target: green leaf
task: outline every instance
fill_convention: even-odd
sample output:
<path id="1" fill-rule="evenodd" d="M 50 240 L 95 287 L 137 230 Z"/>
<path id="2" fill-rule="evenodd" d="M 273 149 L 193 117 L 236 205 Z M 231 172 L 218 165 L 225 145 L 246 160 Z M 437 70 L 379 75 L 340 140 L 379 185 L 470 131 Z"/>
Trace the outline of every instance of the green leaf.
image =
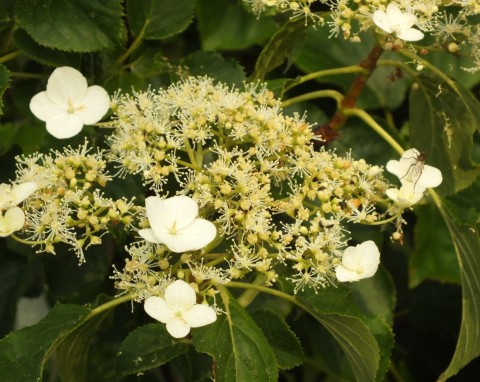
<path id="1" fill-rule="evenodd" d="M 301 18 L 296 18 L 298 19 L 291 20 L 284 24 L 280 30 L 276 32 L 265 46 L 257 60 L 252 78 L 253 81 L 259 80 L 263 81 L 267 73 L 283 64 L 286 59 L 289 65 L 298 51 L 305 36 L 306 29 L 304 20 Z"/>
<path id="2" fill-rule="evenodd" d="M 104 236 L 101 245 L 91 246 L 85 253 L 86 262 L 79 266 L 78 259 L 70 253 L 63 256 L 46 256 L 44 259 L 44 267 L 45 277 L 48 284 L 50 293 L 58 300 L 65 302 L 73 302 L 77 303 L 88 302 L 95 298 L 97 292 L 96 287 L 107 279 L 111 271 L 111 262 L 115 247 L 113 240 L 107 236 Z"/>
<path id="3" fill-rule="evenodd" d="M 277 364 L 280 369 L 290 369 L 300 365 L 306 360 L 300 343 L 298 339 L 285 322 L 280 316 L 273 312 L 268 310 L 260 310 L 252 313 L 252 317 L 256 323 L 264 333 L 275 354 L 277 360 Z"/>
<path id="4" fill-rule="evenodd" d="M 225 288 L 220 288 L 220 295 L 225 313 L 219 316 L 215 323 L 192 331 L 194 345 L 197 351 L 209 354 L 214 358 L 215 370 L 214 375 L 217 382 L 229 381 L 233 382 L 268 381 L 277 381 L 278 375 L 275 354 L 262 331 L 247 313 Z"/>
<path id="5" fill-rule="evenodd" d="M 353 298 L 359 307 L 367 314 L 381 317 L 384 321 L 390 325 L 393 325 L 393 311 L 395 307 L 396 300 L 395 295 L 395 287 L 389 273 L 382 267 L 380 267 L 374 276 L 357 282 L 351 283 L 351 290 Z"/>
<path id="6" fill-rule="evenodd" d="M 469 54 L 461 54 L 457 55 L 442 51 L 434 52 L 433 50 L 423 57 L 444 73 L 459 82 L 467 88 L 471 88 L 480 82 L 480 70 L 473 73 L 465 70 L 462 68 L 468 68 L 475 67 L 476 65 L 474 56 Z"/>
<path id="7" fill-rule="evenodd" d="M 213 360 L 209 355 L 196 352 L 192 345 L 190 346 L 187 352 L 172 360 L 168 365 L 169 370 L 172 370 L 172 375 L 181 375 L 184 382 L 212 382 Z"/>
<path id="8" fill-rule="evenodd" d="M 37 324 L 20 330 L 16 332 L 11 333 L 0 341 L 0 374 L 2 377 L 2 382 L 37 382 L 42 380 L 42 373 L 45 362 L 58 344 L 62 341 L 64 337 L 70 333 L 81 324 L 89 312 L 87 308 L 75 305 L 58 305 L 49 312 L 48 316 Z"/>
<path id="9" fill-rule="evenodd" d="M 296 298 L 305 309 L 309 313 L 322 324 L 339 344 L 348 360 L 357 381 L 382 381 L 390 361 L 390 354 L 393 343 L 393 334 L 388 326 L 380 317 L 372 316 L 367 316 L 358 310 L 350 292 L 347 288 L 339 286 L 325 289 L 318 293 L 309 289 L 298 294 Z"/>
<path id="10" fill-rule="evenodd" d="M 444 381 L 454 375 L 472 360 L 480 355 L 480 307 L 480 238 L 476 227 L 458 224 L 455 215 L 454 206 L 449 206 L 449 208 L 440 210 L 452 237 L 459 264 L 462 283 L 462 317 L 459 335 L 455 352 L 451 361 L 448 367 L 439 378 L 440 381 Z"/>
<path id="11" fill-rule="evenodd" d="M 238 50 L 247 48 L 253 45 L 261 43 L 272 35 L 276 28 L 273 18 L 265 17 L 260 21 L 254 16 L 246 11 L 238 1 L 226 0 L 198 0 L 197 7 L 198 26 L 203 49 L 208 50 Z"/>
<path id="12" fill-rule="evenodd" d="M 81 55 L 78 53 L 65 52 L 58 50 L 47 48 L 39 44 L 22 28 L 17 28 L 14 33 L 14 41 L 15 45 L 23 54 L 43 64 L 56 67 L 64 66 L 79 67 L 81 62 Z"/>
<path id="13" fill-rule="evenodd" d="M 309 29 L 302 48 L 293 63 L 306 73 L 310 73 L 322 70 L 332 69 L 359 64 L 366 59 L 375 42 L 374 34 L 366 33 L 361 34 L 362 41 L 358 43 L 353 43 L 340 37 L 330 37 L 329 28 Z M 409 82 L 405 76 L 398 77 L 396 68 L 382 66 L 375 69 L 359 99 L 356 106 L 360 108 L 385 108 L 393 110 L 400 106 L 404 101 Z M 317 78 L 319 82 L 339 85 L 343 91 L 347 91 L 356 75 L 347 75 L 341 75 Z M 382 54 L 381 59 L 399 60 L 399 54 L 389 51 Z"/>
<path id="14" fill-rule="evenodd" d="M 91 341 L 96 331 L 111 311 L 106 311 L 91 318 L 67 336 L 64 339 L 56 349 L 56 360 L 58 367 L 58 373 L 62 381 L 81 382 L 89 382 L 87 363 Z"/>
<path id="15" fill-rule="evenodd" d="M 457 222 L 461 224 L 468 224 L 473 226 L 480 223 L 480 201 L 478 197 L 480 193 L 480 178 L 477 178 L 473 184 L 469 187 L 454 195 L 449 198 L 449 202 L 453 203 L 456 207 L 456 212 L 455 217 Z"/>
<path id="16" fill-rule="evenodd" d="M 117 373 L 121 376 L 140 372 L 163 365 L 172 359 L 186 352 L 189 348 L 189 344 L 175 339 L 167 332 L 164 324 L 148 324 L 137 329 L 130 333 L 121 345 L 118 355 L 116 366 Z"/>
<path id="17" fill-rule="evenodd" d="M 221 82 L 238 86 L 242 85 L 246 78 L 242 67 L 235 61 L 231 59 L 226 59 L 218 53 L 198 51 L 186 57 L 183 61 L 183 65 L 187 66 L 191 75 L 198 76 L 207 75 Z"/>
<path id="18" fill-rule="evenodd" d="M 460 272 L 452 240 L 447 227 L 443 221 L 437 208 L 433 205 L 421 206 L 415 209 L 417 220 L 415 231 L 415 247 L 409 263 L 410 281 L 410 287 L 416 287 L 423 281 L 427 279 L 443 282 L 460 283 Z"/>
<path id="19" fill-rule="evenodd" d="M 17 145 L 21 147 L 21 153 L 29 153 L 38 150 L 42 138 L 48 134 L 44 126 L 34 126 L 28 119 L 27 121 L 20 121 L 13 123 L 8 123 L 0 124 L 0 153 L 3 153 L 11 149 L 12 145 Z M 39 124 L 44 122 L 39 122 Z"/>
<path id="20" fill-rule="evenodd" d="M 3 65 L 0 64 L 0 115 L 4 114 L 3 113 L 3 102 L 2 98 L 5 91 L 8 87 L 10 82 L 10 73 L 8 69 Z"/>
<path id="21" fill-rule="evenodd" d="M 0 336 L 2 336 L 10 330 L 12 329 L 15 316 L 17 302 L 20 297 L 22 292 L 21 287 L 23 275 L 27 267 L 25 258 L 17 253 L 12 252 L 7 249 L 2 247 L 0 250 L 0 260 L 1 264 L 0 269 Z"/>
<path id="22" fill-rule="evenodd" d="M 472 161 L 471 156 L 473 144 L 473 135 L 480 126 L 480 102 L 467 90 L 459 84 L 454 84 L 454 88 L 439 79 L 426 75 L 420 74 L 416 79 L 416 85 L 412 87 L 410 95 L 410 134 L 412 146 L 425 153 L 427 163 L 440 169 L 443 176 L 443 181 L 438 190 L 445 195 L 455 193 L 469 186 L 477 177 L 480 172 L 480 168 Z"/>
<path id="23" fill-rule="evenodd" d="M 192 20 L 194 15 L 194 6 L 192 0 L 144 0 L 140 1 L 134 0 L 127 0 L 127 15 L 130 27 L 135 36 L 139 38 L 155 40 L 164 39 L 180 33 L 185 30 Z"/>
<path id="24" fill-rule="evenodd" d="M 19 0 L 17 4 L 17 14 L 18 22 L 37 43 L 46 47 L 65 51 L 84 52 L 90 52 L 114 48 L 121 43 L 124 33 L 122 0 Z"/>

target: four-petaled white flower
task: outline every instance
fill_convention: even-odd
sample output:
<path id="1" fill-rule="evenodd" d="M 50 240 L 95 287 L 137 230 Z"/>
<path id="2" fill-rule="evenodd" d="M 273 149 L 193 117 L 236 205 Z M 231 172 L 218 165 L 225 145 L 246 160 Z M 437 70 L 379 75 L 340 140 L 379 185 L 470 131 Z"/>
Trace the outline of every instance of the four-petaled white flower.
<path id="1" fill-rule="evenodd" d="M 371 277 L 376 273 L 380 260 L 380 252 L 376 245 L 373 241 L 369 240 L 362 243 L 354 247 L 350 246 L 345 250 L 342 256 L 342 263 L 335 268 L 336 276 L 339 282 L 352 282 Z"/>
<path id="2" fill-rule="evenodd" d="M 193 288 L 183 280 L 176 280 L 165 289 L 164 298 L 154 296 L 150 297 L 145 301 L 144 308 L 147 314 L 159 321 L 166 324 L 167 331 L 175 338 L 181 338 L 186 336 L 190 332 L 190 328 L 194 328 L 208 325 L 216 321 L 217 316 L 215 310 L 207 305 L 196 303 L 196 294 Z"/>
<path id="3" fill-rule="evenodd" d="M 36 183 L 32 182 L 28 182 L 17 185 L 11 186 L 7 184 L 0 184 L 0 237 L 5 237 L 10 235 L 14 232 L 23 228 L 25 221 L 25 215 L 21 208 L 17 207 L 18 205 L 36 191 L 37 187 Z"/>
<path id="4" fill-rule="evenodd" d="M 110 107 L 110 98 L 107 92 L 101 87 L 96 85 L 88 87 L 86 78 L 80 72 L 73 68 L 69 67 L 61 67 L 54 70 L 48 80 L 46 91 L 39 93 L 33 97 L 30 103 L 30 108 L 33 114 L 41 120 L 46 122 L 46 127 L 48 132 L 55 137 L 61 139 L 73 137 L 80 132 L 84 124 L 90 125 L 96 123 L 103 117 Z"/>
<path id="5" fill-rule="evenodd" d="M 145 199 L 147 215 L 151 228 L 139 230 L 139 234 L 147 241 L 155 243 L 164 244 L 173 252 L 182 252 L 201 249 L 212 241 L 216 235 L 216 228 L 214 224 L 204 219 L 198 217 L 198 205 L 194 200 L 186 196 L 176 196 L 166 199 L 162 199 L 156 196 L 152 196 Z"/>
<path id="6" fill-rule="evenodd" d="M 400 180 L 402 186 L 413 185 L 413 190 L 407 189 L 408 192 L 423 193 L 428 188 L 436 187 L 441 184 L 443 178 L 440 170 L 432 166 L 426 165 L 422 154 L 416 149 L 412 148 L 404 152 L 399 161 L 395 160 L 391 160 L 387 163 L 386 168 L 389 172 L 397 176 Z"/>
<path id="7" fill-rule="evenodd" d="M 416 41 L 420 40 L 425 36 L 422 32 L 411 27 L 416 24 L 417 20 L 415 15 L 407 12 L 403 13 L 395 2 L 392 2 L 387 5 L 386 11 L 380 10 L 375 11 L 372 17 L 373 21 L 379 28 L 388 33 L 393 33 L 400 39 L 407 41 Z"/>

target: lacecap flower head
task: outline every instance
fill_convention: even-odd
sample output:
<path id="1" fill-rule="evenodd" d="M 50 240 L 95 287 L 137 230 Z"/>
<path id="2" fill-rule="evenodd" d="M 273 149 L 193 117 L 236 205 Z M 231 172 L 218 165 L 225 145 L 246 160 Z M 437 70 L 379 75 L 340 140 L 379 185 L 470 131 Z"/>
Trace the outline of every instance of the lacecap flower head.
<path id="1" fill-rule="evenodd" d="M 377 246 L 373 241 L 369 240 L 362 243 L 354 247 L 350 246 L 346 248 L 342 256 L 342 262 L 335 269 L 337 279 L 341 282 L 354 282 L 366 278 L 372 277 L 377 271 L 380 260 L 380 253 Z"/>
<path id="2" fill-rule="evenodd" d="M 110 105 L 110 98 L 107 92 L 101 87 L 96 85 L 88 87 L 86 78 L 80 72 L 73 68 L 69 67 L 61 67 L 54 70 L 48 80 L 46 91 L 39 93 L 33 97 L 30 103 L 30 108 L 33 114 L 41 120 L 46 122 L 46 127 L 48 132 L 55 137 L 61 139 L 73 137 L 80 132 L 83 126 L 93 124 L 99 121 L 105 114 L 108 110 Z"/>
<path id="3" fill-rule="evenodd" d="M 421 40 L 424 36 L 423 32 L 411 27 L 417 23 L 417 19 L 415 15 L 410 13 L 401 11 L 397 3 L 392 2 L 387 5 L 386 11 L 380 10 L 375 11 L 372 16 L 373 22 L 381 29 L 389 34 L 394 33 L 397 38 L 407 41 L 416 41 Z"/>
<path id="4" fill-rule="evenodd" d="M 155 296 L 150 297 L 145 301 L 144 308 L 147 314 L 159 321 L 166 324 L 167 331 L 175 338 L 181 338 L 186 336 L 190 332 L 190 328 L 194 328 L 204 326 L 215 322 L 217 317 L 215 310 L 208 305 L 196 303 L 196 294 L 193 288 L 189 284 L 182 280 L 176 280 L 166 288 L 163 298 Z"/>
<path id="5" fill-rule="evenodd" d="M 162 199 L 156 196 L 152 196 L 145 199 L 147 215 L 151 228 L 139 230 L 139 234 L 147 241 L 160 244 L 165 244 L 172 252 L 182 252 L 201 249 L 211 242 L 216 237 L 216 228 L 214 224 L 204 219 L 198 217 L 198 205 L 194 200 L 186 196 L 176 196 L 166 199 Z"/>

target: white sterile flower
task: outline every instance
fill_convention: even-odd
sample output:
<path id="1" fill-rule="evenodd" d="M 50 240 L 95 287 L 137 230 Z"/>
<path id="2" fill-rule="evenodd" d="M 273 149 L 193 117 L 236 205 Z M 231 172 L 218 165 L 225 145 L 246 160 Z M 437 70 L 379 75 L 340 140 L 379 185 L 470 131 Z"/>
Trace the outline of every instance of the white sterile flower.
<path id="1" fill-rule="evenodd" d="M 194 200 L 186 196 L 176 196 L 166 199 L 162 199 L 155 196 L 147 197 L 145 202 L 147 215 L 151 228 L 139 230 L 139 235 L 149 242 L 165 244 L 172 252 L 182 252 L 201 249 L 213 240 L 216 235 L 216 228 L 214 224 L 204 219 L 198 217 L 198 205 Z"/>
<path id="2" fill-rule="evenodd" d="M 335 268 L 336 276 L 339 282 L 352 282 L 373 276 L 377 271 L 380 260 L 380 252 L 376 245 L 373 241 L 369 240 L 362 243 L 354 247 L 350 246 L 345 250 L 342 256 L 342 263 Z"/>
<path id="3" fill-rule="evenodd" d="M 46 122 L 46 127 L 48 132 L 55 137 L 61 139 L 73 137 L 80 132 L 84 124 L 90 125 L 99 121 L 105 114 L 108 110 L 110 105 L 110 98 L 107 92 L 101 87 L 96 85 L 88 87 L 86 78 L 80 72 L 73 68 L 69 67 L 61 67 L 54 70 L 48 80 L 46 91 L 39 93 L 33 97 L 30 103 L 30 108 L 33 114 L 41 120 Z"/>
<path id="4" fill-rule="evenodd" d="M 424 191 L 420 192 L 415 190 L 414 184 L 410 183 L 405 183 L 407 184 L 402 185 L 400 189 L 393 188 L 386 190 L 386 195 L 395 202 L 402 208 L 407 208 L 415 204 L 422 199 Z"/>
<path id="5" fill-rule="evenodd" d="M 403 13 L 395 2 L 392 2 L 387 5 L 386 11 L 378 10 L 373 13 L 372 18 L 374 22 L 379 28 L 388 33 L 393 33 L 400 39 L 407 41 L 416 41 L 420 40 L 425 36 L 422 32 L 411 27 L 416 24 L 417 20 L 415 15 L 407 12 Z"/>
<path id="6" fill-rule="evenodd" d="M 419 193 L 423 193 L 428 188 L 436 187 L 441 184 L 443 178 L 440 170 L 432 166 L 427 165 L 426 166 L 424 156 L 417 150 L 413 148 L 404 152 L 399 161 L 395 160 L 391 160 L 387 163 L 386 168 L 389 172 L 395 175 L 399 178 L 402 185 L 413 184 L 414 192 Z"/>
<path id="7" fill-rule="evenodd" d="M 165 289 L 164 298 L 154 296 L 150 297 L 145 301 L 144 308 L 147 314 L 159 321 L 166 324 L 166 329 L 173 337 L 178 338 L 184 337 L 190 332 L 190 328 L 194 328 L 208 325 L 216 321 L 217 316 L 215 310 L 207 305 L 196 303 L 196 294 L 193 288 L 183 280 L 176 280 Z"/>
<path id="8" fill-rule="evenodd" d="M 0 237 L 5 237 L 10 235 L 14 232 L 19 230 L 23 228 L 25 221 L 25 217 L 24 213 L 21 208 L 17 207 L 12 207 L 7 210 L 4 215 L 0 210 Z"/>
<path id="9" fill-rule="evenodd" d="M 37 190 L 37 184 L 33 182 L 27 182 L 17 185 L 11 186 L 7 184 L 0 184 L 0 210 L 6 210 L 16 206 L 27 198 Z"/>

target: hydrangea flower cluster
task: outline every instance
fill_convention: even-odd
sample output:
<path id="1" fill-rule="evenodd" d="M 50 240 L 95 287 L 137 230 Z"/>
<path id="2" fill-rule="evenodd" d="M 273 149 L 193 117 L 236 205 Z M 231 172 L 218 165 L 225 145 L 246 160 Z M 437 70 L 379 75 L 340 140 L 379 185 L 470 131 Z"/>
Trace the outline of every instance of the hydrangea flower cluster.
<path id="1" fill-rule="evenodd" d="M 368 165 L 365 161 L 339 156 L 327 150 L 315 150 L 312 142 L 316 139 L 310 126 L 298 115 L 288 116 L 283 114 L 279 103 L 265 87 L 248 85 L 244 91 L 229 88 L 208 78 L 189 78 L 166 89 L 116 97 L 112 125 L 116 128 L 109 139 L 110 147 L 109 160 L 117 164 L 121 173 L 141 174 L 147 187 L 166 197 L 168 190 L 175 190 L 169 199 L 148 198 L 146 206 L 150 229 L 142 228 L 138 233 L 149 243 L 132 245 L 128 250 L 131 256 L 127 263 L 129 271 L 116 271 L 117 287 L 136 295 L 139 301 L 168 283 L 169 278 L 173 277 L 196 282 L 201 292 L 208 293 L 212 285 L 259 274 L 267 286 L 274 283 L 281 268 L 288 269 L 297 291 L 307 286 L 319 288 L 336 282 L 335 271 L 349 239 L 345 226 L 348 222 L 369 224 L 380 220 L 391 202 L 383 195 L 389 186 L 380 167 Z M 185 208 L 176 193 L 187 196 L 198 204 L 200 219 L 195 223 L 196 207 L 184 219 L 163 217 L 162 210 L 174 210 L 169 205 L 176 205 L 175 215 Z M 177 242 L 184 233 L 196 230 L 205 242 L 187 249 Z M 216 236 L 206 222 L 213 222 L 217 228 Z M 191 243 L 197 241 L 195 234 L 189 234 Z M 376 206 L 383 203 L 379 212 Z"/>
<path id="2" fill-rule="evenodd" d="M 422 155 L 415 149 L 408 150 L 399 161 L 389 161 L 386 169 L 398 176 L 402 185 L 399 190 L 392 188 L 383 176 L 383 168 L 323 149 L 315 149 L 314 142 L 318 139 L 305 119 L 296 114 L 290 116 L 283 113 L 279 102 L 265 86 L 247 84 L 242 91 L 213 81 L 206 77 L 190 77 L 163 90 L 116 95 L 112 103 L 113 117 L 106 124 L 113 128 L 107 139 L 110 149 L 93 151 L 88 142 L 76 149 L 71 148 L 18 158 L 17 179 L 12 186 L 2 185 L 0 233 L 4 236 L 20 231 L 14 238 L 28 244 L 40 246 L 41 251 L 55 253 L 55 244 L 69 244 L 77 254 L 80 262 L 86 261 L 82 251 L 90 245 L 100 244 L 102 235 L 112 226 L 120 223 L 137 234 L 137 240 L 126 247 L 127 258 L 123 269 L 114 268 L 113 278 L 117 288 L 139 302 L 145 301 L 145 310 L 151 316 L 167 325 L 167 331 L 175 338 L 185 337 L 192 328 L 209 324 L 216 320 L 217 311 L 208 305 L 208 300 L 217 294 L 216 286 L 240 279 L 274 285 L 280 273 L 293 283 L 295 292 L 311 286 L 314 290 L 341 282 L 353 282 L 375 275 L 381 254 L 373 241 L 347 247 L 350 238 L 347 226 L 354 224 L 384 224 L 396 219 L 400 223 L 403 210 L 418 202 L 427 188 L 441 184 L 441 172 L 425 164 Z M 145 207 L 136 206 L 133 200 L 107 198 L 102 190 L 113 178 L 107 171 L 108 162 L 118 168 L 117 179 L 126 174 L 140 175 L 146 188 Z M 55 88 L 61 94 L 68 94 L 68 75 L 78 78 L 76 71 L 62 70 L 63 82 Z M 93 106 L 98 100 L 92 96 L 89 100 Z M 47 96 L 56 99 L 55 90 Z M 48 123 L 50 116 L 47 112 L 43 117 Z M 24 200 L 23 208 L 16 207 Z"/>
<path id="3" fill-rule="evenodd" d="M 112 178 L 106 171 L 106 162 L 101 151 L 93 152 L 87 141 L 76 149 L 68 147 L 61 151 L 53 151 L 48 154 L 35 154 L 17 158 L 17 177 L 16 182 L 22 184 L 35 184 L 38 189 L 29 199 L 23 210 L 25 214 L 25 228 L 19 235 L 23 242 L 39 247 L 39 251 L 55 253 L 55 244 L 62 243 L 69 245 L 76 253 L 80 262 L 84 261 L 83 249 L 89 246 L 101 243 L 101 236 L 108 231 L 109 224 L 123 223 L 127 227 L 131 225 L 137 212 L 136 208 L 131 201 L 124 199 L 115 200 L 105 197 L 101 191 Z"/>
<path id="4" fill-rule="evenodd" d="M 354 42 L 361 40 L 361 32 L 369 30 L 376 30 L 385 48 L 399 47 L 407 43 L 422 40 L 425 34 L 433 36 L 435 40 L 433 47 L 437 49 L 445 49 L 452 53 L 460 53 L 474 58 L 474 67 L 464 69 L 472 71 L 480 70 L 480 28 L 474 20 L 480 13 L 480 2 L 473 0 L 454 0 L 446 2 L 441 0 L 392 0 L 388 1 L 368 0 L 243 0 L 257 15 L 268 14 L 273 12 L 290 13 L 292 18 L 304 17 L 306 23 L 322 26 L 326 23 L 333 37 L 340 35 Z M 330 12 L 314 12 L 315 8 L 324 9 L 326 5 L 330 8 Z"/>

